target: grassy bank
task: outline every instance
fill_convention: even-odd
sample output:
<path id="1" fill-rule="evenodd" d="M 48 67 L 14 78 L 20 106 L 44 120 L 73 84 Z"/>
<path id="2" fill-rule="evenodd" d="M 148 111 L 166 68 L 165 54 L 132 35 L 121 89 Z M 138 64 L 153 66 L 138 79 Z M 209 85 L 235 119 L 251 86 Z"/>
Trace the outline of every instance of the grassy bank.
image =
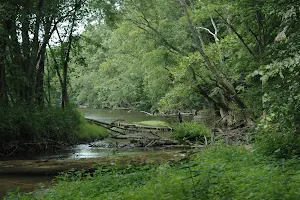
<path id="1" fill-rule="evenodd" d="M 158 127 L 170 127 L 170 124 L 164 121 L 152 120 L 150 121 L 146 121 L 134 122 L 134 124 L 147 126 Z"/>
<path id="2" fill-rule="evenodd" d="M 76 137 L 78 141 L 83 142 L 87 142 L 95 140 L 99 140 L 103 139 L 107 137 L 109 133 L 108 130 L 103 127 L 95 125 L 96 124 L 90 124 L 81 116 L 79 127 L 75 132 Z"/>
<path id="3" fill-rule="evenodd" d="M 138 166 L 134 165 L 115 165 L 109 168 L 99 168 L 94 174 L 84 174 L 80 172 L 72 174 L 64 174 L 59 177 L 56 185 L 51 189 L 46 191 L 42 190 L 27 194 L 13 193 L 5 199 L 117 199 L 126 199 L 130 200 L 137 199 L 176 199 L 180 200 L 185 199 L 300 199 L 300 193 L 299 187 L 300 181 L 300 162 L 299 158 L 287 160 L 276 160 L 265 157 L 255 152 L 250 152 L 240 147 L 228 147 L 221 145 L 206 149 L 200 153 L 193 155 L 190 160 L 189 158 L 175 164 L 168 163 L 157 166 L 153 165 Z"/>
<path id="4" fill-rule="evenodd" d="M 106 129 L 89 124 L 84 119 L 77 109 L 70 107 L 63 110 L 61 108 L 53 107 L 30 107 L 21 105 L 12 107 L 6 106 L 1 106 L 0 109 L 0 151 L 0 155 L 9 155 L 13 152 L 17 151 L 19 146 L 20 147 L 27 149 L 43 148 L 44 147 L 68 145 L 86 141 L 90 141 L 96 139 L 102 139 L 108 135 L 108 133 Z M 24 143 L 28 144 L 24 147 Z"/>

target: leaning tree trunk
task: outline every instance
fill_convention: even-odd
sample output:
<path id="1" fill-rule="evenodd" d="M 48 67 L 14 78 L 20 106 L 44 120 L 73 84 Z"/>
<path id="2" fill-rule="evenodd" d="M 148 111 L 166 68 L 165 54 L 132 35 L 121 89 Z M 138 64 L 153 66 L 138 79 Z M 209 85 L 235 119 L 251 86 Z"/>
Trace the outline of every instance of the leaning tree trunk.
<path id="1" fill-rule="evenodd" d="M 206 54 L 204 50 L 201 42 L 199 37 L 197 35 L 199 34 L 194 27 L 190 18 L 185 0 L 177 0 L 182 4 L 185 16 L 187 20 L 190 31 L 191 36 L 196 48 L 202 57 L 205 63 L 206 68 L 210 71 L 218 84 L 219 88 L 221 88 L 226 94 L 226 96 L 229 96 L 232 102 L 236 104 L 240 109 L 242 113 L 243 118 L 244 121 L 248 122 L 247 116 L 246 113 L 246 106 L 243 102 L 238 96 L 234 87 L 226 78 L 219 73 L 217 69 Z M 220 107 L 220 112 L 221 116 L 229 122 L 227 123 L 232 123 L 232 120 L 230 116 L 229 111 L 230 110 L 228 106 L 224 106 Z"/>

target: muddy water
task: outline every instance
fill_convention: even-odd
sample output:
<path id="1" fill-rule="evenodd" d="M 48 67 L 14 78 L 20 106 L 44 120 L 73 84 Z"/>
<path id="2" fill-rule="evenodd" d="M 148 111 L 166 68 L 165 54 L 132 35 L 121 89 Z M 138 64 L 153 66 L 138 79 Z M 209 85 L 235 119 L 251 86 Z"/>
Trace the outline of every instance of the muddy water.
<path id="1" fill-rule="evenodd" d="M 71 147 L 54 151 L 42 152 L 34 158 L 36 159 L 43 160 L 51 160 L 55 159 L 59 160 L 78 159 L 87 158 L 85 159 L 92 158 L 98 158 L 112 156 L 123 156 L 134 155 L 147 151 L 158 151 L 156 150 L 151 149 L 145 150 L 147 149 L 129 148 L 131 147 L 125 148 L 119 148 L 122 146 L 126 144 L 130 144 L 128 140 L 118 140 L 110 138 L 103 141 L 97 141 L 86 144 L 80 144 L 73 147 Z"/>
<path id="2" fill-rule="evenodd" d="M 14 176 L 10 175 L 8 176 L 4 175 L 0 175 L 0 200 L 4 197 L 7 192 L 13 192 L 17 190 L 24 192 L 28 192 L 43 187 L 49 187 L 51 184 L 54 177 L 50 176 Z"/>

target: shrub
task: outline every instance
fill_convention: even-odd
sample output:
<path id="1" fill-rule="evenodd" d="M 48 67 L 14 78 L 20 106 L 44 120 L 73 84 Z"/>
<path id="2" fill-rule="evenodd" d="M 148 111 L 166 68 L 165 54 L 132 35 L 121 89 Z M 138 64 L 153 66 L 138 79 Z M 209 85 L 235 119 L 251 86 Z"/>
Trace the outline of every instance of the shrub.
<path id="1" fill-rule="evenodd" d="M 257 151 L 267 156 L 273 156 L 277 158 L 291 158 L 295 156 L 300 156 L 300 136 L 297 134 L 295 134 L 288 130 L 283 130 L 279 127 L 275 125 L 270 126 L 270 124 L 267 129 L 260 130 L 256 136 L 256 143 L 255 143 Z"/>
<path id="2" fill-rule="evenodd" d="M 17 106 L 13 107 L 0 107 L 0 141 L 7 144 L 11 141 L 28 142 L 38 143 L 41 142 L 45 144 L 55 142 L 63 144 L 73 144 L 78 142 L 91 141 L 97 139 L 102 139 L 108 135 L 108 132 L 105 128 L 87 123 L 82 115 L 74 108 L 68 107 L 63 110 L 61 108 L 51 107 L 34 107 Z"/>
<path id="3" fill-rule="evenodd" d="M 6 107 L 1 107 L 0 110 L 1 114 L 0 123 L 0 139 L 4 142 L 8 142 L 13 140 L 22 141 L 43 142 L 47 142 L 47 140 L 61 141 L 68 142 L 73 142 L 75 139 L 75 132 L 79 129 L 80 119 L 80 114 L 76 109 L 72 108 L 66 108 L 63 110 L 59 108 L 51 107 L 28 107 L 21 105 L 22 106 Z"/>
<path id="4" fill-rule="evenodd" d="M 182 142 L 186 141 L 187 140 L 192 141 L 203 140 L 203 136 L 210 136 L 211 131 L 208 127 L 201 123 L 189 122 L 183 122 L 185 123 L 181 123 L 177 126 L 173 135 L 174 138 Z"/>

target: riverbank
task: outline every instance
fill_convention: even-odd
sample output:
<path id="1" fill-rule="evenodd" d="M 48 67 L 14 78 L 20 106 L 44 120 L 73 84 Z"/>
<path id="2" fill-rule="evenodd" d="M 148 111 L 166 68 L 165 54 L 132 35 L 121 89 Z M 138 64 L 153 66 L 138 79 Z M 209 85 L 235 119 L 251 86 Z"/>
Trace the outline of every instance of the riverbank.
<path id="1" fill-rule="evenodd" d="M 16 191 L 18 187 L 21 192 L 28 192 L 39 188 L 39 185 L 43 185 L 46 187 L 52 186 L 52 180 L 56 176 L 63 172 L 67 173 L 84 170 L 86 172 L 93 173 L 99 168 L 111 168 L 115 166 L 121 166 L 125 167 L 132 166 L 160 165 L 166 163 L 173 163 L 187 156 L 179 150 L 165 151 L 159 151 L 149 151 L 139 152 L 138 154 L 130 155 L 124 155 L 116 153 L 115 155 L 98 158 L 66 159 L 68 160 L 51 160 L 47 161 L 43 160 L 14 160 L 0 161 L 0 181 L 3 185 L 0 190 L 0 199 L 9 191 Z"/>
<path id="2" fill-rule="evenodd" d="M 0 159 L 12 156 L 18 156 L 19 153 L 30 152 L 30 153 L 49 149 L 56 149 L 80 143 L 89 142 L 102 139 L 108 136 L 108 130 L 104 128 L 88 123 L 77 109 L 70 107 L 63 109 L 55 107 L 36 107 L 38 106 L 27 107 L 23 104 L 18 106 L 10 107 L 0 107 Z"/>
<path id="3" fill-rule="evenodd" d="M 48 190 L 38 190 L 32 193 L 26 194 L 14 193 L 5 199 L 14 199 L 15 197 L 31 199 L 124 199 L 132 200 L 137 199 L 170 199 L 174 200 L 191 199 L 273 199 L 300 199 L 300 193 L 299 189 L 300 179 L 300 162 L 299 158 L 284 160 L 280 160 L 267 157 L 261 155 L 255 151 L 249 151 L 242 147 L 237 147 L 220 145 L 216 145 L 198 153 L 190 154 L 174 162 L 163 162 L 158 165 L 151 162 L 146 162 L 146 165 L 136 165 L 132 163 L 115 163 L 106 167 L 100 167 L 93 173 L 83 173 L 79 172 L 63 174 L 57 179 L 58 181 L 53 187 Z"/>
<path id="4" fill-rule="evenodd" d="M 161 164 L 166 162 L 175 161 L 186 154 L 178 153 L 183 150 L 152 150 L 148 151 L 140 152 L 134 155 L 118 155 L 117 153 L 113 156 L 100 157 L 96 158 L 88 158 L 56 160 L 14 160 L 0 161 L 0 175 L 41 175 L 39 176 L 48 175 L 55 176 L 62 172 L 74 171 L 78 171 L 83 170 L 92 172 L 96 170 L 99 166 L 114 165 L 117 163 L 123 165 L 127 164 L 134 165 L 145 165 L 150 163 Z"/>

